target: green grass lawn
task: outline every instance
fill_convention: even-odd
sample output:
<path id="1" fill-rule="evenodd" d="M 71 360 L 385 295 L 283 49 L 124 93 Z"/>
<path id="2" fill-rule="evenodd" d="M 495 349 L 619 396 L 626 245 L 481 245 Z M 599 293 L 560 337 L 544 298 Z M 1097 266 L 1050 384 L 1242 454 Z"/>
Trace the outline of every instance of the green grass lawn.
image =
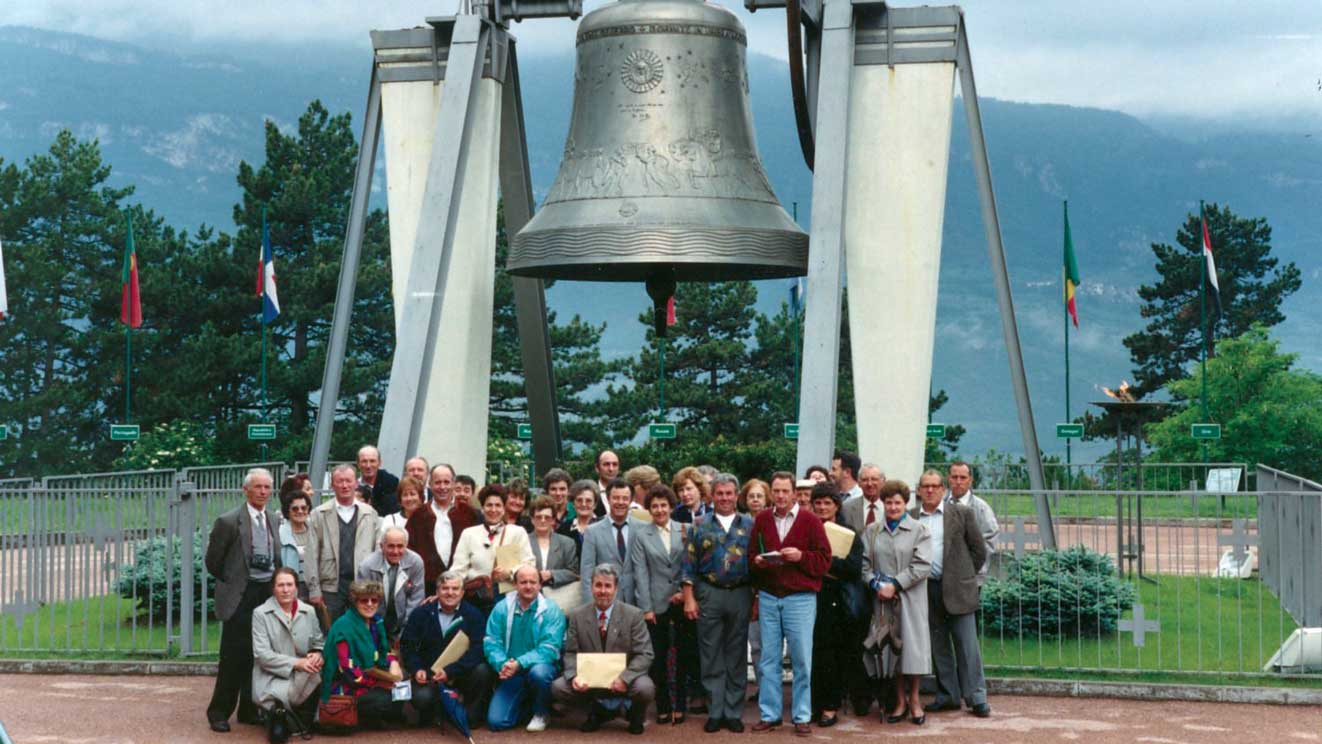
<path id="1" fill-rule="evenodd" d="M 178 651 L 168 647 L 165 624 L 161 621 L 149 622 L 145 616 L 138 616 L 132 600 L 114 595 L 106 595 L 89 599 L 43 606 L 36 614 L 26 616 L 21 632 L 11 612 L 0 617 L 0 658 L 46 658 L 113 659 L 140 658 L 145 655 L 161 658 Z M 206 630 L 206 648 L 202 646 L 202 627 L 194 622 L 194 650 L 215 652 L 219 642 L 220 625 L 209 618 Z"/>
<path id="2" fill-rule="evenodd" d="M 1256 519 L 1257 497 L 1251 494 L 1238 494 L 1221 497 L 1209 494 L 1199 496 L 1196 511 L 1190 495 L 1173 495 L 1155 494 L 1142 496 L 1143 519 L 1188 519 L 1193 517 L 1212 519 Z M 1083 493 L 1064 494 L 1052 502 L 1052 516 L 1057 519 L 1102 517 L 1115 520 L 1117 496 L 1105 492 Z M 1036 506 L 1034 497 L 1028 494 L 1012 493 L 984 494 L 1000 521 L 1018 516 L 1036 517 Z M 1137 507 L 1136 497 L 1124 496 L 1126 516 L 1132 516 Z"/>
<path id="3" fill-rule="evenodd" d="M 1160 622 L 1160 632 L 1146 634 L 1144 648 L 1135 647 L 1131 633 L 1118 631 L 1100 639 L 1016 637 L 1009 632 L 989 631 L 982 636 L 982 651 L 985 665 L 1007 674 L 1023 668 L 1049 674 L 1053 670 L 1096 670 L 1236 674 L 1261 674 L 1263 666 L 1296 627 L 1288 613 L 1284 612 L 1273 594 L 1259 581 L 1160 575 L 1157 584 L 1141 581 L 1137 586 L 1146 617 Z M 1121 620 L 1132 620 L 1132 610 L 1123 614 Z"/>

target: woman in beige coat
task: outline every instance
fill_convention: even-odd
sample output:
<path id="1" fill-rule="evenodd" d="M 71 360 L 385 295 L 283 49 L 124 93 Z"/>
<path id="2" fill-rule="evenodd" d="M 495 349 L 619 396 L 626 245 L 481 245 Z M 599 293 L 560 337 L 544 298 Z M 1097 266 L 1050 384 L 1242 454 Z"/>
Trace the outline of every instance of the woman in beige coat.
<path id="1" fill-rule="evenodd" d="M 252 625 L 254 660 L 252 676 L 252 693 L 254 703 L 267 710 L 268 735 L 273 743 L 287 740 L 291 729 L 310 727 L 318 699 L 315 693 L 321 680 L 323 637 L 313 605 L 297 600 L 297 574 L 287 566 L 276 570 L 272 579 L 272 597 L 254 610 Z M 284 718 L 287 710 L 298 710 L 293 726 Z"/>
<path id="2" fill-rule="evenodd" d="M 931 570 L 931 536 L 926 526 L 905 514 L 911 491 L 903 481 L 891 480 L 883 484 L 881 491 L 884 519 L 873 523 L 864 533 L 863 577 L 879 601 L 888 601 L 898 596 L 900 601 L 899 624 L 903 644 L 896 668 L 897 708 L 888 715 L 884 709 L 881 716 L 886 722 L 897 723 L 910 716 L 914 724 L 921 725 L 926 721 L 918 689 L 921 677 L 931 673 L 931 647 L 928 624 L 927 579 Z"/>

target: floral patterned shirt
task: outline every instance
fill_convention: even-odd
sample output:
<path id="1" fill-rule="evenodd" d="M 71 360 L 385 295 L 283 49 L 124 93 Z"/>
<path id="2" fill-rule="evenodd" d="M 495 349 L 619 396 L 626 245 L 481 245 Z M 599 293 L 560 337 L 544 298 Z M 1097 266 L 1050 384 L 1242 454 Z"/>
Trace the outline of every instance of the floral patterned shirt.
<path id="1" fill-rule="evenodd" d="M 728 531 L 722 528 L 714 513 L 709 513 L 698 518 L 692 531 L 683 563 L 683 583 L 693 584 L 698 580 L 724 588 L 746 585 L 749 581 L 749 540 L 754 521 L 746 514 L 736 514 Z"/>

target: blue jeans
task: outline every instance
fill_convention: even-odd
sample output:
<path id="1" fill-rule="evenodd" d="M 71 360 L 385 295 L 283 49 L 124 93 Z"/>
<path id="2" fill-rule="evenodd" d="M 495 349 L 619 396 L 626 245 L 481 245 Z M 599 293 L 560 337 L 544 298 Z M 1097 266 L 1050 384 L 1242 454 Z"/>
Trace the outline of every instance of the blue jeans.
<path id="1" fill-rule="evenodd" d="M 759 625 L 763 651 L 759 662 L 760 677 L 758 698 L 761 721 L 782 721 L 783 691 L 780 650 L 783 642 L 788 646 L 792 665 L 792 719 L 794 723 L 809 723 L 812 714 L 811 687 L 812 643 L 816 612 L 816 597 L 814 593 L 802 592 L 779 598 L 760 590 L 758 596 Z"/>
<path id="2" fill-rule="evenodd" d="M 531 716 L 548 716 L 551 684 L 556 675 L 556 666 L 539 663 L 526 670 L 521 670 L 507 680 L 500 681 L 495 690 L 489 706 L 487 718 L 488 728 L 493 732 L 512 728 L 518 724 L 528 710 L 524 700 L 530 697 Z"/>

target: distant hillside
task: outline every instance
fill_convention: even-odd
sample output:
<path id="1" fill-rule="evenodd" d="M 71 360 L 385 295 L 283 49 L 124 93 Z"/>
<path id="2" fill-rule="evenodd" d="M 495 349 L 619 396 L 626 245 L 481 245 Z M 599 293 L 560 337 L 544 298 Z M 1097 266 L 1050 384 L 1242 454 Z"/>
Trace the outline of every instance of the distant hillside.
<path id="1" fill-rule="evenodd" d="M 1136 287 L 1154 277 L 1149 242 L 1173 240 L 1174 229 L 1201 199 L 1229 204 L 1240 215 L 1266 216 L 1272 225 L 1277 255 L 1301 265 L 1305 287 L 1286 307 L 1288 319 L 1279 332 L 1288 350 L 1301 352 L 1306 366 L 1322 371 L 1322 315 L 1314 309 L 1322 296 L 1322 214 L 1322 144 L 1301 135 L 1244 134 L 1204 137 L 1193 121 L 1186 132 L 1166 121 L 1160 131 L 1124 113 L 985 99 L 983 112 L 1035 409 L 1044 447 L 1055 450 L 1049 426 L 1062 418 L 1060 273 L 1061 199 L 1068 197 L 1083 283 L 1080 305 L 1082 328 L 1072 345 L 1074 412 L 1097 395 L 1094 385 L 1117 383 L 1131 368 L 1119 339 L 1139 327 Z M 320 98 L 332 112 L 350 111 L 359 127 L 371 56 L 361 51 L 318 48 L 283 49 L 266 64 L 222 56 L 178 56 L 76 35 L 5 26 L 0 29 L 0 157 L 14 162 L 46 149 L 60 127 L 100 140 L 116 185 L 134 184 L 137 198 L 184 228 L 206 223 L 230 231 L 237 163 L 262 159 L 264 118 L 290 128 L 311 99 Z M 1021 450 L 987 261 L 962 112 L 956 108 L 938 316 L 936 387 L 948 390 L 952 400 L 939 419 L 968 426 L 967 451 Z M 798 201 L 801 222 L 808 222 L 811 179 L 799 156 L 783 62 L 753 55 L 749 61 L 754 116 L 765 166 L 787 210 Z M 556 173 L 569 116 L 572 58 L 568 49 L 560 56 L 521 60 L 534 188 L 542 196 Z M 597 322 L 612 321 L 603 343 L 611 355 L 636 354 L 643 330 L 630 316 L 648 303 L 641 286 L 613 285 L 582 292 L 563 282 L 549 292 L 552 310 Z M 770 312 L 787 297 L 783 282 L 763 283 L 759 305 Z"/>

